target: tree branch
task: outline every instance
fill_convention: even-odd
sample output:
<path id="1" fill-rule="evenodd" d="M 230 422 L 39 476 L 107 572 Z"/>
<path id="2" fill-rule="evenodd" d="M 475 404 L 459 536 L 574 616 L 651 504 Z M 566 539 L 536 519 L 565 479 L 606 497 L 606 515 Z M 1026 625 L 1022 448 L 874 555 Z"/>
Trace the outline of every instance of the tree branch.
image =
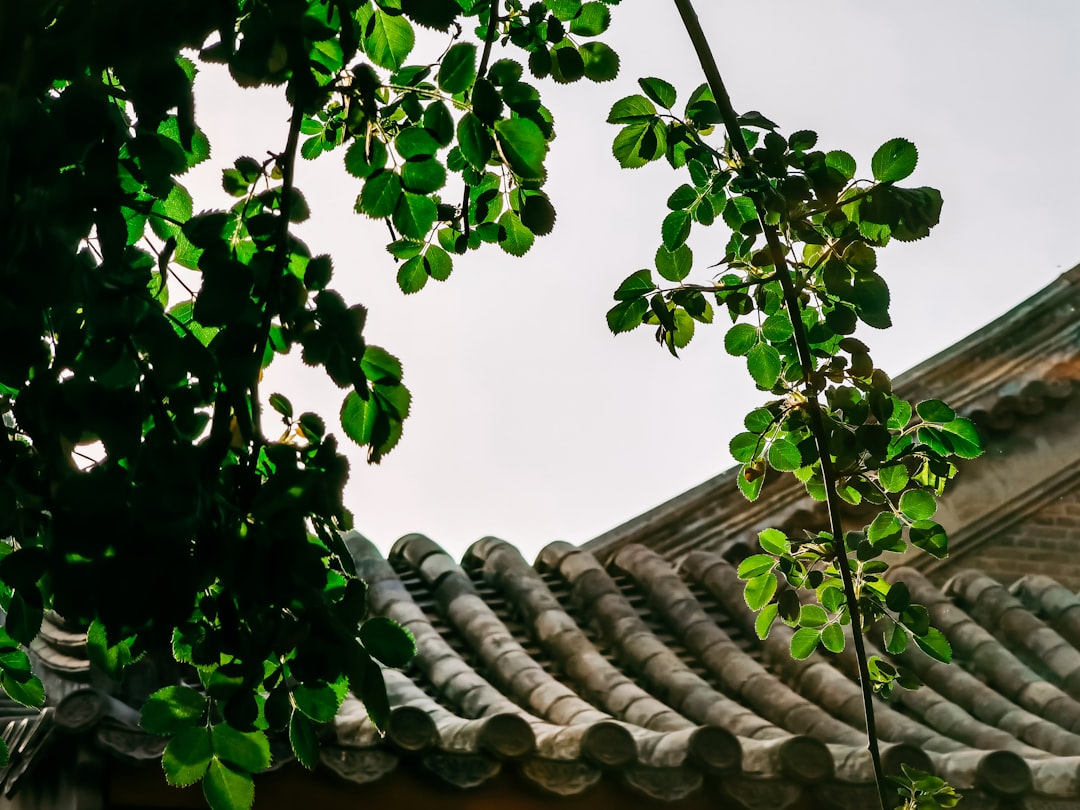
<path id="1" fill-rule="evenodd" d="M 859 670 L 868 748 L 872 759 L 881 808 L 887 810 L 890 800 L 879 749 L 866 653 L 862 632 L 862 619 L 845 546 L 835 474 L 817 390 L 811 376 L 816 367 L 803 322 L 797 315 L 801 310 L 798 294 L 791 277 L 777 228 L 765 222 L 764 207 L 759 195 L 751 194 L 765 238 L 773 258 L 789 318 L 792 324 L 797 351 L 803 374 L 803 387 L 825 487 L 832 541 L 853 628 L 853 643 Z M 754 163 L 712 52 L 690 0 L 674 0 L 719 109 L 731 144 L 746 165 Z"/>

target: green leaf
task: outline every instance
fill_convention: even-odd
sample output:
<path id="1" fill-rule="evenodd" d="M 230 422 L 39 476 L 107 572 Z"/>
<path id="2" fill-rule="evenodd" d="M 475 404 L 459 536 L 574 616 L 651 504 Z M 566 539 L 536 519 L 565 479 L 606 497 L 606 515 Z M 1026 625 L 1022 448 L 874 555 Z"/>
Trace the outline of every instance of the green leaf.
<path id="1" fill-rule="evenodd" d="M 227 724 L 222 723 L 213 726 L 211 730 L 211 741 L 214 754 L 224 762 L 250 773 L 262 771 L 270 767 L 271 757 L 269 742 L 263 731 L 240 732 Z"/>
<path id="2" fill-rule="evenodd" d="M 902 464 L 894 464 L 883 467 L 878 470 L 878 474 L 879 482 L 886 492 L 893 493 L 900 492 L 906 487 L 909 480 L 909 475 L 906 467 Z"/>
<path id="3" fill-rule="evenodd" d="M 885 602 L 888 609 L 896 613 L 901 613 L 908 608 L 911 603 L 911 598 L 909 588 L 902 582 L 895 582 L 890 585 Z"/>
<path id="4" fill-rule="evenodd" d="M 439 144 L 428 130 L 419 126 L 410 126 L 401 130 L 395 138 L 394 143 L 395 148 L 401 157 L 407 160 L 418 158 L 430 157 L 436 154 L 440 148 Z"/>
<path id="5" fill-rule="evenodd" d="M 254 784 L 250 774 L 233 769 L 215 757 L 211 761 L 203 781 L 203 792 L 211 810 L 246 810 L 252 806 L 254 798 Z"/>
<path id="6" fill-rule="evenodd" d="M 883 551 L 904 551 L 902 536 L 902 526 L 898 518 L 891 512 L 880 512 L 867 528 L 867 538 L 874 548 Z"/>
<path id="7" fill-rule="evenodd" d="M 819 605 L 809 604 L 801 606 L 798 622 L 801 627 L 823 627 L 828 621 L 828 616 L 825 610 Z"/>
<path id="8" fill-rule="evenodd" d="M 400 70 L 415 44 L 415 36 L 411 25 L 405 17 L 387 14 L 376 5 L 373 14 L 365 25 L 363 40 L 364 50 L 377 66 L 393 70 Z"/>
<path id="9" fill-rule="evenodd" d="M 760 341 L 760 336 L 757 327 L 746 323 L 740 323 L 732 326 L 725 335 L 724 343 L 726 351 L 733 356 L 746 356 Z"/>
<path id="10" fill-rule="evenodd" d="M 941 425 L 941 430 L 949 434 L 953 453 L 962 458 L 971 459 L 976 458 L 982 454 L 983 450 L 982 442 L 975 424 L 966 418 L 959 417 L 953 420 Z"/>
<path id="11" fill-rule="evenodd" d="M 918 158 L 917 150 L 914 144 L 904 138 L 897 138 L 884 143 L 873 155 L 871 163 L 872 172 L 875 179 L 880 182 L 886 182 L 903 180 L 913 172 L 916 166 Z"/>
<path id="12" fill-rule="evenodd" d="M 890 300 L 890 294 L 884 279 L 872 272 L 856 274 L 853 284 L 852 291 L 853 302 L 856 306 L 858 316 L 871 327 L 882 329 L 889 328 L 892 324 L 888 311 Z"/>
<path id="13" fill-rule="evenodd" d="M 901 430 L 906 427 L 911 418 L 912 412 L 911 404 L 904 400 L 893 397 L 893 411 L 891 415 L 888 419 L 886 425 L 891 430 Z"/>
<path id="14" fill-rule="evenodd" d="M 458 144 L 463 158 L 474 170 L 482 172 L 491 156 L 494 146 L 494 142 L 487 126 L 475 115 L 467 112 L 458 122 L 457 131 Z"/>
<path id="15" fill-rule="evenodd" d="M 572 83 L 584 76 L 584 60 L 574 43 L 564 40 L 550 51 L 551 65 L 551 77 L 558 83 Z"/>
<path id="16" fill-rule="evenodd" d="M 606 319 L 610 330 L 616 334 L 629 331 L 639 326 L 648 310 L 648 301 L 643 297 L 633 299 L 620 302 L 607 312 Z"/>
<path id="17" fill-rule="evenodd" d="M 657 288 L 651 278 L 651 272 L 647 269 L 642 269 L 628 276 L 620 285 L 614 293 L 614 298 L 619 301 L 630 301 L 647 295 Z"/>
<path id="18" fill-rule="evenodd" d="M 669 110 L 674 107 L 677 97 L 676 89 L 667 81 L 654 77 L 638 78 L 638 84 L 650 100 Z"/>
<path id="19" fill-rule="evenodd" d="M 939 559 L 948 555 L 948 541 L 947 534 L 941 525 L 931 520 L 917 520 L 909 528 L 909 536 L 913 544 L 924 551 Z"/>
<path id="20" fill-rule="evenodd" d="M 936 628 L 930 627 L 924 635 L 914 635 L 915 642 L 928 656 L 942 663 L 949 664 L 952 659 L 952 651 L 950 643 L 943 633 Z"/>
<path id="21" fill-rule="evenodd" d="M 579 52 L 583 60 L 585 77 L 594 82 L 601 83 L 614 80 L 618 75 L 620 64 L 620 60 L 617 53 L 603 42 L 589 42 L 580 46 Z"/>
<path id="22" fill-rule="evenodd" d="M 499 246 L 510 255 L 518 257 L 523 256 L 532 247 L 535 238 L 533 234 L 521 221 L 517 214 L 511 210 L 507 210 L 500 216 L 498 223 L 501 229 L 499 241 Z"/>
<path id="23" fill-rule="evenodd" d="M 319 763 L 319 745 L 314 726 L 309 718 L 295 709 L 289 718 L 288 731 L 290 744 L 297 761 L 308 770 L 313 770 Z"/>
<path id="24" fill-rule="evenodd" d="M 795 631 L 791 639 L 791 657 L 797 660 L 803 660 L 809 657 L 816 649 L 822 634 L 818 628 L 804 627 Z"/>
<path id="25" fill-rule="evenodd" d="M 183 729 L 170 740 L 162 755 L 162 764 L 168 784 L 178 787 L 190 786 L 203 778 L 206 773 L 213 755 L 213 751 L 211 743 L 210 730 L 204 726 L 196 726 Z"/>
<path id="26" fill-rule="evenodd" d="M 388 157 L 386 146 L 377 138 L 373 138 L 369 141 L 363 138 L 357 138 L 350 145 L 344 155 L 344 162 L 346 170 L 350 175 L 362 179 L 366 178 L 375 172 L 385 168 Z"/>
<path id="27" fill-rule="evenodd" d="M 933 516 L 937 508 L 937 500 L 931 492 L 921 489 L 915 489 L 904 492 L 901 496 L 898 504 L 902 513 L 909 518 L 916 521 L 928 519 Z"/>
<path id="28" fill-rule="evenodd" d="M 411 294 L 419 291 L 425 286 L 429 277 L 422 258 L 418 256 L 414 256 L 406 261 L 399 267 L 396 278 L 399 288 L 406 294 Z"/>
<path id="29" fill-rule="evenodd" d="M 425 110 L 422 121 L 424 127 L 432 136 L 441 147 L 449 146 L 453 141 L 454 135 L 454 120 L 446 104 L 441 101 L 432 101 Z M 484 86 L 490 89 L 490 84 L 484 79 Z M 495 117 L 501 112 L 501 107 L 495 110 Z M 474 104 L 476 91 L 474 89 Z"/>
<path id="30" fill-rule="evenodd" d="M 87 653 L 90 660 L 97 668 L 115 678 L 119 678 L 124 667 L 132 662 L 132 658 L 129 640 L 123 640 L 113 645 L 109 645 L 104 625 L 96 618 L 90 625 L 87 631 Z"/>
<path id="31" fill-rule="evenodd" d="M 574 18 L 581 10 L 582 4 L 581 0 L 547 0 L 546 6 L 557 19 L 564 22 L 568 22 Z"/>
<path id="32" fill-rule="evenodd" d="M 612 107 L 607 118 L 607 122 L 613 124 L 649 121 L 656 117 L 657 112 L 655 107 L 649 99 L 640 95 L 632 95 L 619 100 Z"/>
<path id="33" fill-rule="evenodd" d="M 923 421 L 931 423 L 946 423 L 951 422 L 956 419 L 956 414 L 954 410 L 942 401 L 937 399 L 924 401 L 917 404 L 915 410 L 918 415 Z"/>
<path id="34" fill-rule="evenodd" d="M 836 653 L 841 653 L 845 646 L 845 638 L 842 626 L 836 622 L 828 624 L 822 628 L 820 637 L 821 643 L 829 652 Z"/>
<path id="35" fill-rule="evenodd" d="M 441 188 L 446 185 L 446 168 L 441 162 L 434 158 L 429 158 L 425 160 L 408 160 L 402 167 L 402 185 L 410 191 L 415 191 L 422 194 L 428 194 Z"/>
<path id="36" fill-rule="evenodd" d="M 809 130 L 801 130 L 793 133 L 788 139 L 788 144 L 793 151 L 805 151 L 813 148 L 819 139 L 817 133 Z"/>
<path id="37" fill-rule="evenodd" d="M 337 692 L 328 684 L 321 683 L 313 686 L 302 684 L 294 689 L 292 693 L 296 708 L 306 716 L 317 722 L 329 722 L 334 718 L 341 703 L 341 699 Z"/>
<path id="38" fill-rule="evenodd" d="M 140 725 L 151 734 L 172 735 L 190 727 L 201 719 L 206 707 L 206 698 L 201 692 L 186 686 L 168 686 L 156 691 L 144 702 L 140 717 Z"/>
<path id="39" fill-rule="evenodd" d="M 320 255 L 312 258 L 303 272 L 304 286 L 309 290 L 321 290 L 325 288 L 332 276 L 332 261 L 328 255 Z"/>
<path id="40" fill-rule="evenodd" d="M 674 349 L 681 349 L 688 345 L 691 341 L 695 332 L 695 322 L 693 318 L 685 309 L 680 308 L 676 308 L 673 314 L 675 325 L 675 329 L 671 331 L 670 338 L 671 342 L 670 346 Z M 673 350 L 671 354 L 676 354 Z"/>
<path id="41" fill-rule="evenodd" d="M 923 605 L 912 604 L 900 614 L 899 619 L 913 634 L 917 636 L 926 634 L 930 628 L 929 619 L 929 615 L 927 610 Z"/>
<path id="42" fill-rule="evenodd" d="M 750 464 L 744 464 L 737 479 L 737 484 L 744 497 L 751 501 L 755 501 L 759 496 L 763 486 L 764 480 L 764 475 Z"/>
<path id="43" fill-rule="evenodd" d="M 608 29 L 610 18 L 610 13 L 605 3 L 597 0 L 583 3 L 578 13 L 570 22 L 570 32 L 576 35 L 593 37 L 601 34 Z"/>
<path id="44" fill-rule="evenodd" d="M 841 150 L 835 150 L 827 153 L 825 159 L 826 166 L 839 172 L 845 179 L 849 181 L 854 177 L 856 170 L 856 162 L 850 154 Z"/>
<path id="45" fill-rule="evenodd" d="M 743 432 L 733 437 L 729 444 L 729 450 L 736 461 L 743 463 L 749 462 L 754 459 L 756 454 L 762 447 L 762 442 L 760 437 L 757 433 Z"/>
<path id="46" fill-rule="evenodd" d="M 440 88 L 451 95 L 463 92 L 472 86 L 477 74 L 476 62 L 477 56 L 477 49 L 475 44 L 468 42 L 459 42 L 450 47 L 444 56 L 438 72 L 437 81 Z"/>
<path id="47" fill-rule="evenodd" d="M 746 415 L 744 419 L 744 425 L 747 430 L 755 434 L 761 434 L 770 429 L 774 423 L 775 418 L 772 412 L 767 408 L 757 408 Z"/>
<path id="48" fill-rule="evenodd" d="M 790 319 L 783 309 L 766 318 L 761 327 L 761 333 L 765 340 L 775 343 L 781 343 L 791 338 L 793 334 L 793 328 Z"/>
<path id="49" fill-rule="evenodd" d="M 670 210 L 680 210 L 689 208 L 699 201 L 699 192 L 692 186 L 688 184 L 683 184 L 670 195 L 667 201 L 667 205 Z"/>
<path id="50" fill-rule="evenodd" d="M 691 229 L 692 218 L 689 211 L 683 210 L 677 210 L 666 215 L 662 223 L 661 233 L 664 247 L 669 251 L 674 251 L 686 242 Z"/>
<path id="51" fill-rule="evenodd" d="M 769 464 L 778 471 L 785 472 L 793 471 L 803 466 L 801 454 L 797 446 L 789 440 L 783 439 L 777 439 L 770 445 L 767 456 Z"/>
<path id="52" fill-rule="evenodd" d="M 662 145 L 657 135 L 658 130 L 649 122 L 636 122 L 627 125 L 617 134 L 613 142 L 612 152 L 622 168 L 630 169 L 639 168 L 658 158 L 663 154 L 666 142 Z"/>
<path id="53" fill-rule="evenodd" d="M 769 572 L 747 580 L 744 592 L 744 599 L 749 608 L 754 611 L 760 610 L 768 603 L 776 593 L 778 582 L 775 574 Z"/>
<path id="54" fill-rule="evenodd" d="M 759 388 L 766 390 L 772 389 L 777 384 L 782 366 L 779 352 L 771 345 L 764 343 L 758 343 L 751 348 L 746 355 L 749 373 Z"/>
<path id="55" fill-rule="evenodd" d="M 9 698 L 29 708 L 39 709 L 43 707 L 46 697 L 44 687 L 40 679 L 29 671 L 29 663 L 27 660 L 27 670 L 19 670 L 5 665 L 0 676 L 0 685 Z M 26 659 L 26 654 L 19 650 L 15 650 L 22 659 Z M 6 654 L 3 659 L 10 659 L 10 654 Z"/>
<path id="56" fill-rule="evenodd" d="M 759 544 L 766 553 L 779 556 L 786 554 L 790 551 L 790 545 L 787 537 L 781 530 L 771 528 L 760 531 L 758 536 Z"/>
<path id="57" fill-rule="evenodd" d="M 274 392 L 269 396 L 269 403 L 272 409 L 282 415 L 285 419 L 290 420 L 293 415 L 293 408 L 291 402 L 282 394 Z"/>
<path id="58" fill-rule="evenodd" d="M 526 118 L 515 118 L 496 121 L 495 128 L 501 152 L 510 167 L 520 178 L 528 180 L 539 180 L 544 178 L 544 167 L 543 163 L 547 150 L 547 143 L 541 130 L 533 121 Z"/>
<path id="59" fill-rule="evenodd" d="M 778 609 L 778 604 L 773 602 L 766 605 L 759 613 L 755 621 L 755 632 L 759 639 L 763 640 L 767 638 L 772 625 L 777 617 Z"/>
<path id="60" fill-rule="evenodd" d="M 755 578 L 774 569 L 777 564 L 776 558 L 769 554 L 756 554 L 745 558 L 739 565 L 737 569 L 737 576 L 741 579 L 748 579 Z"/>
<path id="61" fill-rule="evenodd" d="M 400 625 L 384 617 L 371 617 L 360 626 L 359 635 L 360 639 L 371 656 L 389 667 L 398 668 L 406 666 L 412 659 L 416 651 L 415 644 L 412 634 Z"/>
<path id="62" fill-rule="evenodd" d="M 354 692 L 363 702 L 369 717 L 378 729 L 384 729 L 389 718 L 390 710 L 384 678 L 380 667 L 368 656 L 364 655 L 358 663 L 359 672 L 350 673 L 350 684 Z"/>
<path id="63" fill-rule="evenodd" d="M 393 212 L 392 220 L 399 233 L 408 238 L 419 240 L 424 240 L 430 232 L 437 219 L 437 207 L 434 201 L 428 196 L 407 191 L 403 191 L 400 195 L 396 206 Z"/>
<path id="64" fill-rule="evenodd" d="M 423 248 L 423 242 L 411 239 L 397 239 L 387 245 L 387 252 L 396 259 L 409 259 L 419 255 Z"/>
<path id="65" fill-rule="evenodd" d="M 519 215 L 524 225 L 533 233 L 538 236 L 543 236 L 551 233 L 555 223 L 556 213 L 547 195 L 542 192 L 526 194 L 522 200 Z"/>
<path id="66" fill-rule="evenodd" d="M 900 624 L 894 623 L 891 631 L 886 631 L 883 635 L 883 639 L 886 651 L 893 655 L 900 655 L 905 651 L 908 641 L 908 633 Z"/>
<path id="67" fill-rule="evenodd" d="M 399 384 L 403 376 L 403 368 L 399 359 L 379 346 L 367 344 L 361 359 L 361 368 L 368 379 L 377 384 Z"/>
<path id="68" fill-rule="evenodd" d="M 757 220 L 758 216 L 752 199 L 747 196 L 739 196 L 731 199 L 723 211 L 723 218 L 726 224 L 733 230 L 738 231 L 743 224 Z"/>
<path id="69" fill-rule="evenodd" d="M 357 210 L 373 218 L 383 218 L 391 216 L 396 209 L 401 198 L 402 192 L 400 177 L 395 173 L 387 170 L 380 170 L 368 178 L 364 185 L 357 203 Z"/>
<path id="70" fill-rule="evenodd" d="M 843 260 L 854 272 L 869 272 L 874 270 L 877 265 L 877 257 L 876 253 L 873 249 L 862 242 L 855 242 L 846 249 L 843 254 Z"/>
<path id="71" fill-rule="evenodd" d="M 693 255 L 690 247 L 684 244 L 673 251 L 669 251 L 666 247 L 660 246 L 657 250 L 655 256 L 655 266 L 660 276 L 671 282 L 681 282 L 689 273 L 692 267 Z"/>
<path id="72" fill-rule="evenodd" d="M 423 254 L 423 261 L 429 275 L 438 281 L 444 281 L 448 279 L 452 271 L 453 267 L 452 259 L 447 252 L 437 245 L 431 243 Z"/>
<path id="73" fill-rule="evenodd" d="M 845 596 L 842 585 L 838 579 L 831 579 L 825 581 L 817 590 L 818 600 L 826 610 L 836 613 L 845 602 Z"/>
<path id="74" fill-rule="evenodd" d="M 369 407 L 370 398 L 366 401 L 359 396 L 355 391 L 351 391 L 344 399 L 340 413 L 342 427 L 347 436 L 359 445 L 364 446 L 370 442 L 372 428 L 375 416 L 378 410 L 378 406 L 373 404 Z"/>

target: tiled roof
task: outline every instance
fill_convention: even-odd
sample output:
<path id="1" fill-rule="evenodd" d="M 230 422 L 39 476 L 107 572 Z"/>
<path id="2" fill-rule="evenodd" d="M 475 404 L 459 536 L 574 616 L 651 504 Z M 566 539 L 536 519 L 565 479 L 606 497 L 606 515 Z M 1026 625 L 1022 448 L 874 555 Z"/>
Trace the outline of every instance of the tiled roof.
<path id="1" fill-rule="evenodd" d="M 460 565 L 428 538 L 413 534 L 398 542 L 387 559 L 355 533 L 346 539 L 361 576 L 368 580 L 371 609 L 405 624 L 415 636 L 419 654 L 406 672 L 385 672 L 392 709 L 385 738 L 378 733 L 353 697 L 343 704 L 321 758 L 326 771 L 361 785 L 416 767 L 455 788 L 477 788 L 502 773 L 553 794 L 579 794 L 606 779 L 649 797 L 675 801 L 705 791 L 721 791 L 731 807 L 863 807 L 874 795 L 852 657 L 819 653 L 801 662 L 789 658 L 790 628 L 778 624 L 764 643 L 757 640 L 732 563 L 713 552 L 692 552 L 676 568 L 644 546 L 626 545 L 604 566 L 588 552 L 561 542 L 548 546 L 530 566 L 513 546 L 490 537 L 473 545 Z M 1076 808 L 1080 799 L 1080 599 L 1046 577 L 1026 577 L 1010 589 L 969 570 L 939 589 L 913 569 L 896 571 L 953 644 L 953 665 L 936 664 L 913 648 L 898 658 L 921 675 L 927 686 L 877 703 L 878 726 L 889 768 L 904 762 L 939 773 L 960 789 L 973 807 Z M 39 720 L 11 716 L 5 736 L 16 745 L 11 767 L 1 777 L 10 791 L 39 748 L 60 734 L 86 735 L 118 757 L 152 758 L 164 742 L 138 730 L 133 709 L 92 689 L 70 646 L 58 653 L 55 640 L 39 648 L 50 686 L 66 696 Z M 279 746 L 278 763 L 289 759 L 287 746 Z"/>

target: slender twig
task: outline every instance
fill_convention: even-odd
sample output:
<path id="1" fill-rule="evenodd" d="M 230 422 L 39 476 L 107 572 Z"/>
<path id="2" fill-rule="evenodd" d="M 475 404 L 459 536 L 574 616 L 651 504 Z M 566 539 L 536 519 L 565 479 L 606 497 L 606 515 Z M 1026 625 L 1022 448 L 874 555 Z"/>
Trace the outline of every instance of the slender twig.
<path id="1" fill-rule="evenodd" d="M 294 192 L 294 176 L 300 131 L 304 116 L 298 92 L 291 114 L 285 151 L 276 159 L 283 178 L 279 198 L 279 229 L 277 246 L 278 284 L 287 270 L 289 259 L 289 218 Z M 262 356 L 269 339 L 273 315 L 269 301 L 263 304 L 263 315 L 259 337 L 255 347 L 255 366 L 251 383 L 251 409 L 250 414 L 252 433 L 259 448 L 266 443 L 261 424 L 261 404 L 259 396 L 259 381 L 262 369 Z"/>
<path id="2" fill-rule="evenodd" d="M 878 743 L 866 653 L 862 635 L 862 619 L 845 546 L 835 474 L 817 390 L 811 376 L 815 368 L 804 324 L 796 315 L 800 310 L 798 293 L 794 286 L 777 229 L 765 221 L 763 204 L 757 195 L 752 195 L 764 235 L 772 256 L 783 292 L 786 309 L 792 323 L 797 352 L 803 373 L 803 384 L 811 427 L 820 461 L 829 515 L 830 530 L 853 629 L 853 644 L 859 671 L 869 752 L 872 759 L 881 808 L 886 810 L 890 802 Z M 720 112 L 732 146 L 746 164 L 752 164 L 753 160 L 710 47 L 690 0 L 674 0 L 700 62 Z"/>
<path id="3" fill-rule="evenodd" d="M 488 26 L 485 33 L 484 42 L 484 48 L 477 74 L 478 78 L 485 77 L 492 46 L 496 36 L 496 30 L 498 19 L 498 0 L 492 0 L 489 15 Z"/>
<path id="4" fill-rule="evenodd" d="M 485 32 L 483 52 L 477 74 L 477 78 L 483 78 L 486 74 L 492 46 L 495 39 L 498 19 L 498 0 L 492 0 L 489 12 L 488 26 Z M 471 188 L 467 182 L 464 188 L 461 208 L 463 233 L 467 239 L 470 234 L 469 208 L 470 206 Z"/>

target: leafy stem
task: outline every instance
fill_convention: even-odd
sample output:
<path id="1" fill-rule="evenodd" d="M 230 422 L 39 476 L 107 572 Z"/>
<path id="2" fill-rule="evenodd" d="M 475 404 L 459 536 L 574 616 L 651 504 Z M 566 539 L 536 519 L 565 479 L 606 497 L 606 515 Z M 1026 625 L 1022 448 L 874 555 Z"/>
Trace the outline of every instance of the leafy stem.
<path id="1" fill-rule="evenodd" d="M 852 619 L 853 643 L 859 672 L 868 747 L 872 760 L 881 809 L 886 810 L 889 804 L 889 795 L 877 738 L 870 677 L 862 631 L 861 613 L 844 543 L 840 501 L 831 456 L 828 433 L 825 427 L 817 392 L 810 378 L 815 366 L 804 324 L 798 314 L 801 310 L 798 292 L 793 283 L 777 228 L 767 222 L 760 191 L 749 194 L 754 203 L 783 293 L 784 304 L 793 328 L 796 347 L 802 372 L 810 425 L 819 459 L 829 516 L 830 529 L 848 609 Z M 744 137 L 714 56 L 690 0 L 674 0 L 711 89 L 732 146 L 746 165 L 751 167 L 755 163 Z"/>

